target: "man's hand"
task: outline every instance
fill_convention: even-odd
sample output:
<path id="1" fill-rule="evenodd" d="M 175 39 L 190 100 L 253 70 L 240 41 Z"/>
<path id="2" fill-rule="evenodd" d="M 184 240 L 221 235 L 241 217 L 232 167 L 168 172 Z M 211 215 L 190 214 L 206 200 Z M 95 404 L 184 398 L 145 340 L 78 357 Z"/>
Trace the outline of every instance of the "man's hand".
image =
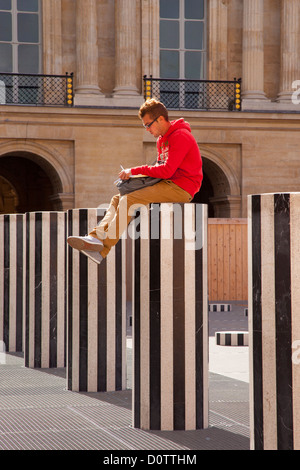
<path id="1" fill-rule="evenodd" d="M 119 178 L 123 180 L 128 180 L 130 178 L 131 174 L 131 170 L 130 168 L 128 169 L 123 169 L 119 174 Z"/>

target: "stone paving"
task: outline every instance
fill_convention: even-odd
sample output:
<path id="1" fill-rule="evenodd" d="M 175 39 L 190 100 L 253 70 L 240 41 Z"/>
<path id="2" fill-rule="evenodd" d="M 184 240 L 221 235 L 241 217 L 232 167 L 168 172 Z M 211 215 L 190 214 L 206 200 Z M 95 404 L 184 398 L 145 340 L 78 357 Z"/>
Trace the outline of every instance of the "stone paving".
<path id="1" fill-rule="evenodd" d="M 66 390 L 65 369 L 28 369 L 23 366 L 23 358 L 18 355 L 7 354 L 0 367 L 0 450 L 65 450 L 166 451 L 181 452 L 203 450 L 249 450 L 249 379 L 248 346 L 236 347 L 216 346 L 214 335 L 216 331 L 233 330 L 247 331 L 247 318 L 244 313 L 245 303 L 235 303 L 231 312 L 209 312 L 210 355 L 209 376 L 209 429 L 193 431 L 146 431 L 132 428 L 130 373 L 128 377 L 128 389 L 120 392 L 94 393 L 77 393 Z M 131 350 L 129 337 L 128 342 L 129 359 Z"/>

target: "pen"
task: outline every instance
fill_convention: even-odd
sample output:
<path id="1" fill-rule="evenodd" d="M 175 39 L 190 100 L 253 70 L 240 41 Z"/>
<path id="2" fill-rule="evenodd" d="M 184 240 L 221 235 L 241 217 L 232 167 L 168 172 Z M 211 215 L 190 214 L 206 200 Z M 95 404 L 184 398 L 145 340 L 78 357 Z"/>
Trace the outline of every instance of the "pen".
<path id="1" fill-rule="evenodd" d="M 115 181 L 114 180 L 114 184 L 115 184 L 120 181 L 122 180 L 119 178 Z M 122 165 L 120 165 L 121 168 L 124 172 L 124 169 Z"/>

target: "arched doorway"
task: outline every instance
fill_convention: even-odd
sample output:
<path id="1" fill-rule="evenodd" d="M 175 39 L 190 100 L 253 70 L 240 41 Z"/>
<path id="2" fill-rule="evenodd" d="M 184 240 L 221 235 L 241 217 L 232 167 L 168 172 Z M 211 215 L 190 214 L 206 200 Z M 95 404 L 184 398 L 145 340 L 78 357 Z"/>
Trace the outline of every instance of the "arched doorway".
<path id="1" fill-rule="evenodd" d="M 203 165 L 203 181 L 201 189 L 194 197 L 193 202 L 197 203 L 208 204 L 208 217 L 224 218 L 241 217 L 241 200 L 239 184 L 236 177 L 230 168 L 214 155 L 213 156 L 206 153 L 207 154 L 202 155 Z"/>
<path id="2" fill-rule="evenodd" d="M 8 184 L 2 186 L 2 199 L 5 201 L 9 200 L 7 192 L 9 188 L 8 185 L 14 188 L 17 202 L 14 208 L 14 213 L 21 213 L 39 211 L 50 211 L 55 208 L 51 199 L 51 195 L 53 195 L 53 186 L 50 178 L 42 167 L 24 155 L 23 156 L 11 155 L 2 156 L 0 159 L 0 176 L 6 180 Z M 6 204 L 3 208 L 2 213 L 8 213 L 8 208 L 10 214 L 13 206 Z"/>
<path id="3" fill-rule="evenodd" d="M 73 184 L 72 177 L 67 170 L 60 155 L 53 149 L 50 151 L 45 147 L 37 143 L 29 141 L 12 141 L 0 146 L 0 188 L 0 213 L 20 213 L 42 211 L 58 211 L 73 208 L 74 198 Z M 11 200 L 13 196 L 14 205 Z"/>

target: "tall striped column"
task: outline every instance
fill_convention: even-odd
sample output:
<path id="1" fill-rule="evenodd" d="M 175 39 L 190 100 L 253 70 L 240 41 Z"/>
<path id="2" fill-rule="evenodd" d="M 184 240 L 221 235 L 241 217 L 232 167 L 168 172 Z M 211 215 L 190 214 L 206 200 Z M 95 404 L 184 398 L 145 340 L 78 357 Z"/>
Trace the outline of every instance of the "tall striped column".
<path id="1" fill-rule="evenodd" d="M 189 430 L 202 429 L 208 427 L 208 335 L 207 260 L 207 209 L 205 205 L 191 204 L 171 204 L 163 203 L 142 207 L 132 226 L 133 251 L 133 427 L 149 430 Z"/>
<path id="2" fill-rule="evenodd" d="M 32 368 L 48 368 L 65 367 L 65 352 L 66 294 L 66 213 L 62 212 L 33 212 L 26 214 L 26 297 L 25 320 L 25 366 Z"/>
<path id="3" fill-rule="evenodd" d="M 22 214 L 9 214 L 5 215 L 0 215 L 0 300 L 0 342 L 3 342 L 6 352 L 22 352 L 23 350 L 24 288 L 24 264 L 25 260 L 24 253 L 24 218 Z"/>
<path id="4" fill-rule="evenodd" d="M 249 220 L 249 324 L 250 373 L 251 436 L 251 448 L 258 450 L 300 450 L 300 291 L 299 287 L 300 273 L 300 246 L 299 242 L 300 224 L 300 193 L 280 193 L 248 196 Z"/>
<path id="5" fill-rule="evenodd" d="M 94 392 L 99 391 L 112 391 L 126 389 L 126 319 L 125 240 L 121 239 L 117 245 L 111 251 L 105 260 L 99 265 L 94 262 L 78 251 L 68 247 L 68 349 L 67 372 L 67 385 L 69 390 Z M 103 217 L 105 211 L 91 208 L 68 210 L 68 235 L 85 235 L 99 223 Z"/>

